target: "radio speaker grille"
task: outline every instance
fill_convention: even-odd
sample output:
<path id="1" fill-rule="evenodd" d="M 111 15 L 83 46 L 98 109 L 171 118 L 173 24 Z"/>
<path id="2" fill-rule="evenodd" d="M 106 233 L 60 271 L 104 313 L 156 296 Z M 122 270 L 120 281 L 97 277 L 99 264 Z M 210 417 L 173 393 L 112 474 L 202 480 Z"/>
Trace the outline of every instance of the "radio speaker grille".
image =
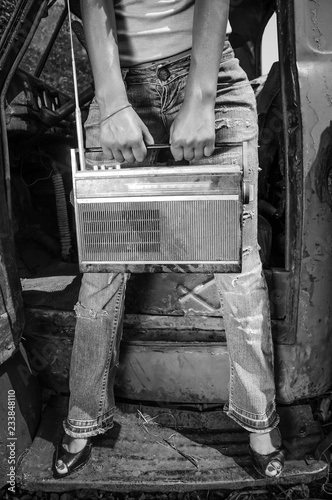
<path id="1" fill-rule="evenodd" d="M 81 237 L 81 260 L 88 262 L 156 262 L 203 262 L 238 261 L 241 246 L 240 207 L 238 200 L 213 199 L 215 200 L 190 200 L 115 202 L 107 203 L 81 202 L 77 204 L 77 220 Z"/>

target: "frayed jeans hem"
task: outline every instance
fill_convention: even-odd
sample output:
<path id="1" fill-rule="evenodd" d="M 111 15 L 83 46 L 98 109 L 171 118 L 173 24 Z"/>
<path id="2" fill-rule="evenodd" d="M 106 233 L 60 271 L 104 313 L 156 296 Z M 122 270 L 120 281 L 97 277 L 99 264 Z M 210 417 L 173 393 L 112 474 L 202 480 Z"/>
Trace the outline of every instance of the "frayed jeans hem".
<path id="1" fill-rule="evenodd" d="M 93 426 L 79 428 L 72 425 L 67 420 L 63 420 L 63 426 L 65 433 L 71 437 L 76 438 L 80 438 L 82 439 L 99 435 L 105 433 L 112 428 L 114 424 L 113 420 L 104 422 L 100 425 L 96 425 L 91 428 Z"/>
<path id="2" fill-rule="evenodd" d="M 280 419 L 276 411 L 273 411 L 269 418 L 257 420 L 251 420 L 245 417 L 232 408 L 230 406 L 225 412 L 227 416 L 231 418 L 243 428 L 252 433 L 259 433 L 263 434 L 268 433 L 278 426 Z"/>

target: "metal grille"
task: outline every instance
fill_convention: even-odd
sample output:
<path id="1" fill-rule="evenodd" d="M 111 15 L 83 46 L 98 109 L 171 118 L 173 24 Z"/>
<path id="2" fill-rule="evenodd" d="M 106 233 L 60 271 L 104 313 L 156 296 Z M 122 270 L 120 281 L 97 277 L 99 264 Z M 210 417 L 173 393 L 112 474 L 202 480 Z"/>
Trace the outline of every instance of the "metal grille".
<path id="1" fill-rule="evenodd" d="M 81 260 L 88 262 L 194 262 L 203 262 L 238 261 L 241 242 L 240 217 L 240 205 L 238 200 L 174 200 L 97 203 L 77 203 L 77 210 L 81 249 Z"/>

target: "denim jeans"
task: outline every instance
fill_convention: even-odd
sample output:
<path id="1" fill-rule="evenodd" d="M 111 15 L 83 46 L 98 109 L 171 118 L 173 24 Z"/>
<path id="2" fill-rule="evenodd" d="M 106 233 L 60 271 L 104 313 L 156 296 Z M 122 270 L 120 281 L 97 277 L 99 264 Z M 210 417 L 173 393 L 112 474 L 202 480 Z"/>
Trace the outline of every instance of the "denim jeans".
<path id="1" fill-rule="evenodd" d="M 229 402 L 226 409 L 228 415 L 250 432 L 268 432 L 277 426 L 279 419 L 275 409 L 275 391 L 273 365 L 273 348 L 271 336 L 268 295 L 257 244 L 257 179 L 258 169 L 257 146 L 257 120 L 254 94 L 244 72 L 235 58 L 230 43 L 226 41 L 220 66 L 215 112 L 216 142 L 248 142 L 249 179 L 254 188 L 254 200 L 245 206 L 243 236 L 244 244 L 241 274 L 215 274 L 215 280 L 222 305 L 230 362 L 230 381 Z M 86 273 L 83 277 L 78 303 L 75 308 L 77 319 L 70 374 L 70 394 L 69 413 L 64 425 L 65 431 L 73 437 L 89 437 L 104 432 L 113 426 L 114 404 L 113 386 L 118 363 L 127 274 Z M 183 101 L 187 75 L 190 63 L 190 55 L 177 61 L 154 64 L 150 66 L 122 69 L 129 101 L 148 127 L 156 143 L 168 143 L 170 127 Z M 87 147 L 99 146 L 99 111 L 97 103 L 93 100 L 85 126 Z M 201 165 L 210 162 L 220 163 L 224 161 L 218 150 L 212 157 L 201 160 Z M 93 159 L 93 164 L 104 163 L 104 159 L 98 153 Z M 154 152 L 149 152 L 147 163 L 156 161 Z"/>

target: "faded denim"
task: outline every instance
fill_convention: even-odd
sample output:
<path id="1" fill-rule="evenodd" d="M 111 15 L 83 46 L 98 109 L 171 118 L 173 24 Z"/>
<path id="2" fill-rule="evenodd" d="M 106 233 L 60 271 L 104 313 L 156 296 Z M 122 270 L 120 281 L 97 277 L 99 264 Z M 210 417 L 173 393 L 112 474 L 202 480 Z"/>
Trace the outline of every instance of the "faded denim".
<path id="1" fill-rule="evenodd" d="M 244 232 L 243 269 L 241 274 L 216 274 L 215 279 L 222 306 L 230 360 L 230 382 L 229 403 L 226 409 L 228 415 L 250 432 L 268 432 L 278 425 L 279 418 L 275 409 L 275 394 L 273 358 L 268 295 L 257 243 L 257 176 L 258 172 L 256 103 L 253 92 L 245 74 L 234 57 L 230 44 L 226 41 L 220 66 L 215 112 L 217 142 L 237 142 L 248 141 L 248 159 L 250 180 L 255 189 L 255 200 L 244 207 Z M 74 437 L 89 437 L 104 432 L 113 426 L 114 402 L 113 387 L 116 368 L 118 364 L 126 283 L 128 276 L 124 274 L 86 273 L 83 277 L 78 303 L 75 308 L 77 319 L 70 374 L 70 400 L 68 417 L 64 424 L 65 432 Z M 122 69 L 129 101 L 148 127 L 156 143 L 169 143 L 169 130 L 183 100 L 190 60 L 188 56 L 174 62 L 151 65 L 147 67 Z M 99 145 L 99 107 L 93 100 L 85 126 L 87 147 Z M 217 151 L 211 158 L 201 160 L 202 165 L 208 162 L 223 162 Z M 93 164 L 106 162 L 100 154 L 93 159 Z M 155 152 L 149 152 L 147 163 L 155 162 Z"/>

